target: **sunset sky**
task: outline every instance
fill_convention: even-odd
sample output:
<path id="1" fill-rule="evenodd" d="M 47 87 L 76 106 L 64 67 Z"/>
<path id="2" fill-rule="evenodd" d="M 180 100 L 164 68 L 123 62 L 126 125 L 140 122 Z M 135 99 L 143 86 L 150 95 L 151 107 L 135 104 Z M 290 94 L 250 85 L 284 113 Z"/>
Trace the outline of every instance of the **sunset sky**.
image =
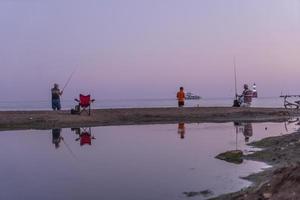
<path id="1" fill-rule="evenodd" d="M 256 82 L 260 96 L 279 96 L 281 92 L 300 94 L 300 0 L 155 0 L 0 0 L 0 82 L 1 100 L 43 100 L 49 98 L 51 85 L 56 82 L 63 86 L 74 69 L 78 68 L 65 92 L 64 98 L 71 99 L 81 93 L 90 93 L 96 98 L 113 99 L 174 97 L 179 86 L 184 86 L 187 91 L 192 91 L 206 98 L 221 97 L 230 97 L 234 95 L 233 58 L 236 57 L 239 89 L 241 90 L 242 84 Z"/>

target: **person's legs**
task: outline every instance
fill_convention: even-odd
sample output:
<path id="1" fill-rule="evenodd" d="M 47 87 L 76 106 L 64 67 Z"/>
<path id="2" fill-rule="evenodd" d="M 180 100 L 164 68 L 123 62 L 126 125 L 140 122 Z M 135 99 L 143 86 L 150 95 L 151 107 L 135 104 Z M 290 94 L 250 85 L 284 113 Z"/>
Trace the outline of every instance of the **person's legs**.
<path id="1" fill-rule="evenodd" d="M 183 107 L 184 106 L 184 102 L 178 101 L 178 107 Z"/>
<path id="2" fill-rule="evenodd" d="M 53 100 L 52 101 L 52 109 L 55 110 L 61 110 L 61 107 L 60 100 L 55 99 Z"/>
<path id="3" fill-rule="evenodd" d="M 52 109 L 55 111 L 57 107 L 56 108 L 56 104 L 55 100 L 52 100 Z"/>
<path id="4" fill-rule="evenodd" d="M 57 100 L 57 110 L 61 110 L 61 107 L 60 100 Z"/>
<path id="5" fill-rule="evenodd" d="M 242 102 L 241 107 L 250 107 L 251 105 L 251 103 L 243 103 Z"/>

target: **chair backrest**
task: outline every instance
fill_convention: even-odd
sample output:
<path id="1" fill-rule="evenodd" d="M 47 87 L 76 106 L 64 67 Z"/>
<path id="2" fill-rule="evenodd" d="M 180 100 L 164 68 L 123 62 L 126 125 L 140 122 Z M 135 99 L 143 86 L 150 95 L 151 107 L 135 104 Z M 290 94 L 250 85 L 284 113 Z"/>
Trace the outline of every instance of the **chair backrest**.
<path id="1" fill-rule="evenodd" d="M 81 107 L 86 107 L 90 106 L 91 99 L 90 95 L 84 95 L 80 94 L 80 103 L 79 103 Z"/>
<path id="2" fill-rule="evenodd" d="M 80 137 L 80 145 L 82 146 L 86 144 L 92 145 L 91 144 L 91 140 L 92 138 L 90 134 L 86 132 L 85 132 L 81 134 Z"/>

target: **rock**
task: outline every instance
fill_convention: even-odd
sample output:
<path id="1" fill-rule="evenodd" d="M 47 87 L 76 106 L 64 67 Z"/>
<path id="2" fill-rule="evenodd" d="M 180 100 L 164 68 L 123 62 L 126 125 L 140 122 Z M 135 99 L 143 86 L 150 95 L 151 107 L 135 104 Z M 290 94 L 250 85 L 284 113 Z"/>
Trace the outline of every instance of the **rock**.
<path id="1" fill-rule="evenodd" d="M 199 193 L 205 197 L 212 196 L 214 193 L 210 190 L 204 190 Z"/>
<path id="2" fill-rule="evenodd" d="M 188 197 L 192 197 L 200 195 L 200 192 L 183 192 L 183 194 L 184 194 Z"/>
<path id="3" fill-rule="evenodd" d="M 210 190 L 202 190 L 204 191 L 194 192 L 184 192 L 182 193 L 188 197 L 193 197 L 201 195 L 205 197 L 211 196 L 215 194 Z"/>
<path id="4" fill-rule="evenodd" d="M 233 151 L 228 151 L 220 154 L 215 157 L 215 158 L 226 161 L 231 163 L 240 164 L 243 162 L 243 152 L 240 150 L 231 150 Z"/>

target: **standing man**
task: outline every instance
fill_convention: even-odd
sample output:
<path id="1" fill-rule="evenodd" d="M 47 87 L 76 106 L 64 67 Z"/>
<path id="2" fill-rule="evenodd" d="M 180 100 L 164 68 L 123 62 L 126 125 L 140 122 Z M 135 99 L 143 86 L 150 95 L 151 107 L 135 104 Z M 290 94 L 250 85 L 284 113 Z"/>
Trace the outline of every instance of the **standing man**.
<path id="1" fill-rule="evenodd" d="M 244 84 L 244 90 L 241 96 L 240 96 L 243 100 L 241 106 L 244 107 L 250 107 L 252 102 L 253 93 L 252 90 L 250 90 L 248 85 L 246 84 Z"/>
<path id="2" fill-rule="evenodd" d="M 183 107 L 184 105 L 185 97 L 184 88 L 182 87 L 181 86 L 179 92 L 177 92 L 178 107 Z"/>
<path id="3" fill-rule="evenodd" d="M 55 83 L 53 88 L 51 89 L 52 99 L 52 109 L 55 110 L 61 110 L 60 97 L 63 93 L 61 90 L 60 92 L 59 85 Z"/>

